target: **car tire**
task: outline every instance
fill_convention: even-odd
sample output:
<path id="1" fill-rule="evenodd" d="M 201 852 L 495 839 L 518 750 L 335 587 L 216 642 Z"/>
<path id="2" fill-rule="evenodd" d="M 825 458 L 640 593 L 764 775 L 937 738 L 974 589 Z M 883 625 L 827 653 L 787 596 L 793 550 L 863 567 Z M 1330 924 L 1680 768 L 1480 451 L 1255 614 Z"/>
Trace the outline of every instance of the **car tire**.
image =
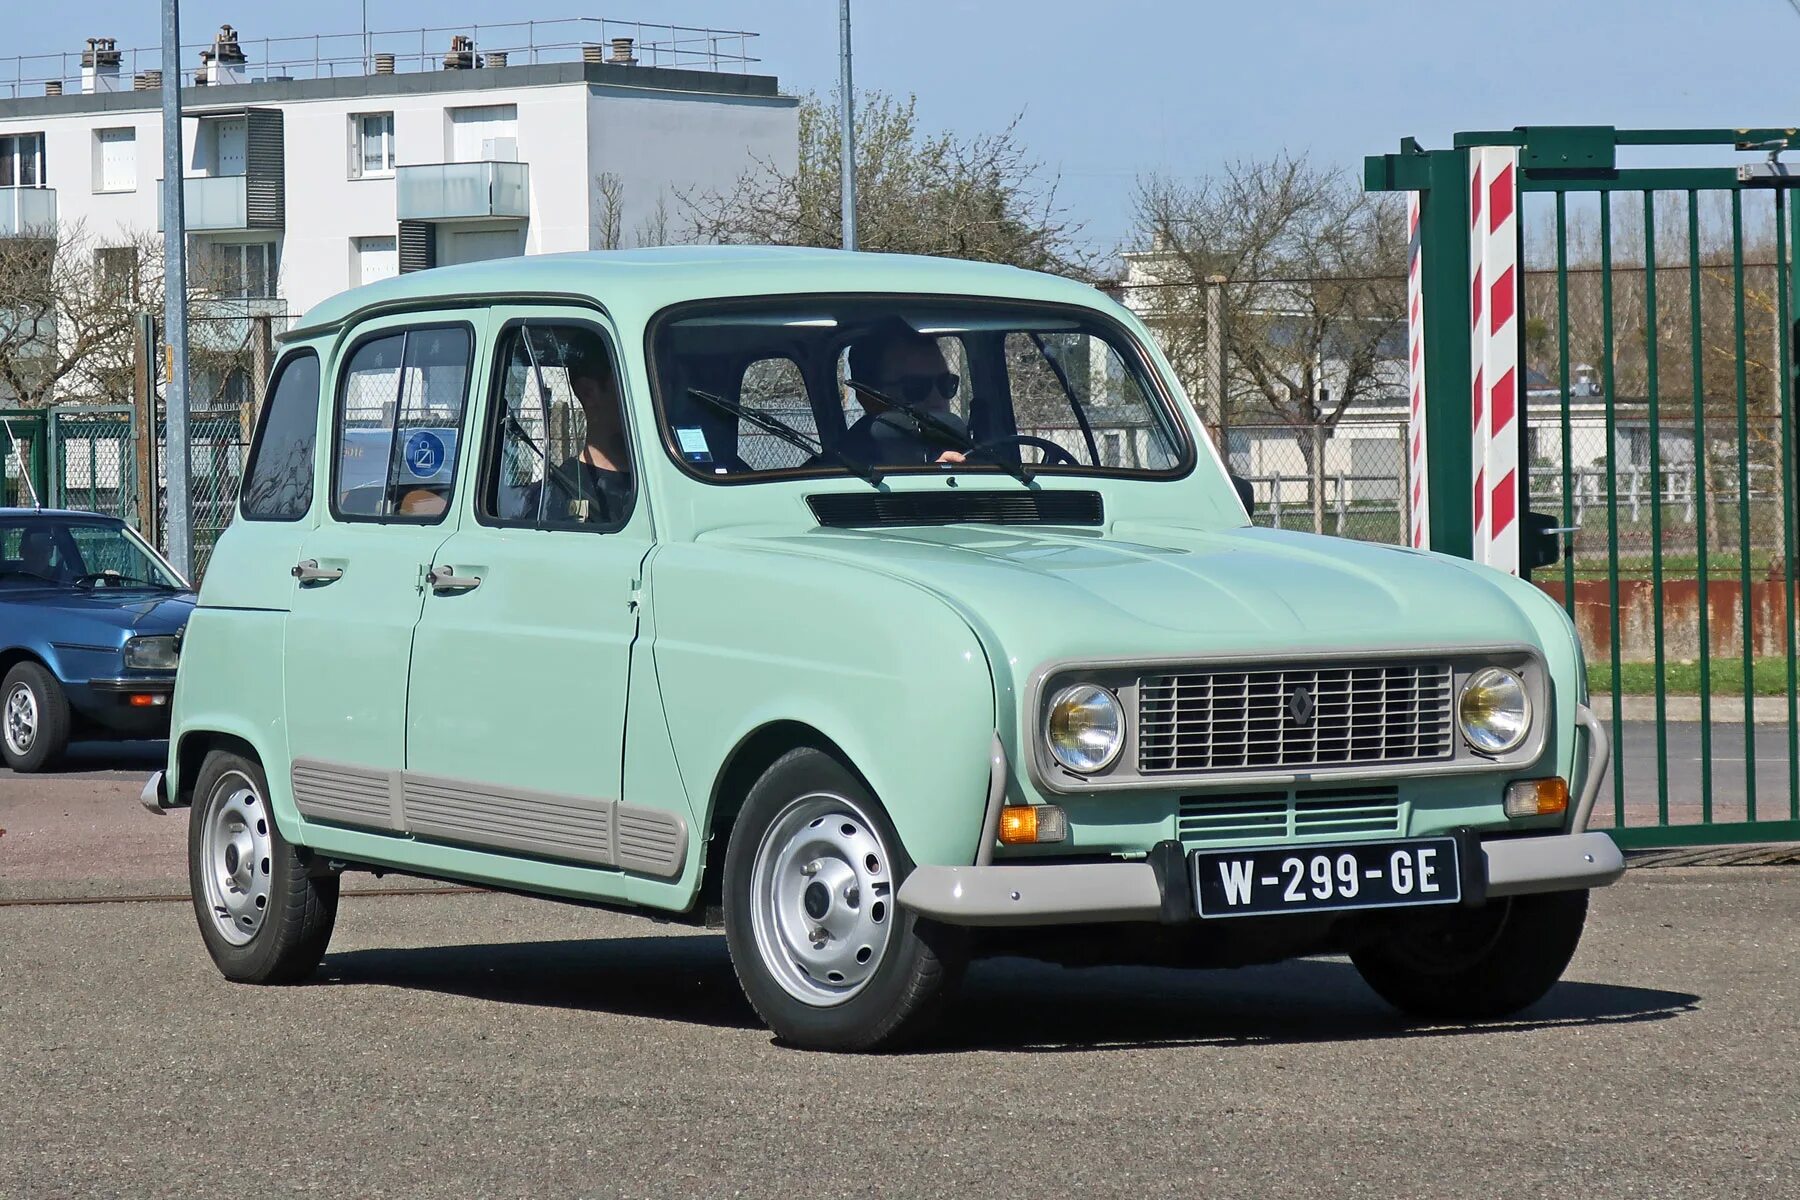
<path id="1" fill-rule="evenodd" d="M 889 1050 L 924 1032 L 959 982 L 968 957 L 966 931 L 923 920 L 894 901 L 912 865 L 884 809 L 856 775 L 835 757 L 814 748 L 792 750 L 771 765 L 751 789 L 731 831 L 725 859 L 723 886 L 727 943 L 742 988 L 757 1013 L 783 1042 L 802 1048 L 835 1051 Z"/>
<path id="2" fill-rule="evenodd" d="M 39 663 L 28 661 L 15 664 L 0 684 L 0 755 L 12 770 L 22 773 L 39 772 L 59 759 L 68 745 L 71 726 L 71 716 L 66 693 L 53 675 Z"/>
<path id="3" fill-rule="evenodd" d="M 302 854 L 284 838 L 268 806 L 267 778 L 258 762 L 233 752 L 214 751 L 205 758 L 196 781 L 188 834 L 190 884 L 196 918 L 208 951 L 223 976 L 236 982 L 263 984 L 295 983 L 308 977 L 322 960 L 333 928 L 339 897 L 339 877 L 334 873 L 314 874 Z"/>
<path id="4" fill-rule="evenodd" d="M 1477 908 L 1456 911 L 1447 925 L 1431 925 L 1353 951 L 1351 960 L 1362 977 L 1383 999 L 1406 1014 L 1426 1019 L 1487 1020 L 1509 1016 L 1540 1000 L 1560 978 L 1579 945 L 1588 905 L 1588 891 L 1578 890 L 1497 899 Z"/>

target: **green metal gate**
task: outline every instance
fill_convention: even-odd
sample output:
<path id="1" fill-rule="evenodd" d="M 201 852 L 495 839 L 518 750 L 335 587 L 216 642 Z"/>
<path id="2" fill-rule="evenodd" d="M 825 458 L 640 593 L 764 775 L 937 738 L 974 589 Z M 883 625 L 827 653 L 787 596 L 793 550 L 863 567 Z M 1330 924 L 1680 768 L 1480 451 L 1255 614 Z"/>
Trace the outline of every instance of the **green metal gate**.
<path id="1" fill-rule="evenodd" d="M 45 418 L 41 410 L 0 410 L 0 507 L 29 506 L 45 497 L 47 492 Z"/>
<path id="2" fill-rule="evenodd" d="M 1484 196 L 1477 157 L 1500 150 L 1515 171 L 1517 215 L 1517 511 L 1544 514 L 1522 533 L 1521 570 L 1566 605 L 1585 642 L 1597 711 L 1610 716 L 1615 750 L 1608 805 L 1595 814 L 1629 848 L 1800 839 L 1800 714 L 1796 702 L 1794 429 L 1795 245 L 1800 242 L 1800 210 L 1781 153 L 1800 147 L 1796 129 L 1616 130 L 1610 127 L 1529 127 L 1456 136 L 1453 150 L 1424 151 L 1408 138 L 1399 153 L 1367 160 L 1369 189 L 1417 192 L 1419 275 L 1432 549 L 1480 558 L 1483 481 L 1471 442 L 1471 323 L 1480 328 L 1484 284 L 1470 262 Z M 1562 559 L 1532 569 L 1532 529 L 1559 539 Z M 1473 400 L 1479 429 L 1483 383 L 1477 372 Z"/>

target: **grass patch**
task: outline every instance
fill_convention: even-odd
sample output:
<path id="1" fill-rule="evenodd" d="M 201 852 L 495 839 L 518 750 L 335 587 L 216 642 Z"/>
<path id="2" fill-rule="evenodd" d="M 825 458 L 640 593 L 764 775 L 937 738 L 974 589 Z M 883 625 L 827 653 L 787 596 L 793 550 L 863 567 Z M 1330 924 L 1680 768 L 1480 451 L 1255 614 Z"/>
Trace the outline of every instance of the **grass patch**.
<path id="1" fill-rule="evenodd" d="M 1708 684 L 1711 695 L 1742 696 L 1744 688 L 1744 664 L 1742 658 L 1714 658 L 1708 664 Z M 1752 685 L 1756 696 L 1782 696 L 1787 694 L 1787 664 L 1785 658 L 1757 658 L 1752 665 Z M 1665 695 L 1700 695 L 1700 664 L 1696 661 L 1669 661 L 1664 664 Z M 1651 662 L 1627 662 L 1620 665 L 1621 692 L 1632 695 L 1653 695 L 1657 689 L 1656 666 Z M 1610 693 L 1614 690 L 1611 662 L 1599 661 L 1588 664 L 1589 689 L 1596 693 Z"/>

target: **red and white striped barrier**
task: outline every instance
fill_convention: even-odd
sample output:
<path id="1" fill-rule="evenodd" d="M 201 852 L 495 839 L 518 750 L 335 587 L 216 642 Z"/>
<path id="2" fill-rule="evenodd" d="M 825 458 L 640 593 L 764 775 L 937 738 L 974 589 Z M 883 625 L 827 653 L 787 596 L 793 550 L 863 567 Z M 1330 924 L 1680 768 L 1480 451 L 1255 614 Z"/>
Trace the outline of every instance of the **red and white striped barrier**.
<path id="1" fill-rule="evenodd" d="M 1518 149 L 1510 147 L 1484 147 L 1470 150 L 1470 212 L 1471 384 L 1474 559 L 1517 575 L 1520 569 L 1519 535 L 1522 495 L 1519 455 L 1519 412 L 1524 380 L 1517 347 L 1522 304 L 1522 280 L 1518 260 Z"/>
<path id="2" fill-rule="evenodd" d="M 1426 431 L 1424 314 L 1421 277 L 1420 196 L 1418 192 L 1408 192 L 1409 256 L 1407 294 L 1410 394 L 1409 439 L 1411 494 L 1410 523 L 1410 543 L 1416 549 L 1428 549 L 1430 545 L 1430 517 L 1427 460 L 1428 451 Z"/>

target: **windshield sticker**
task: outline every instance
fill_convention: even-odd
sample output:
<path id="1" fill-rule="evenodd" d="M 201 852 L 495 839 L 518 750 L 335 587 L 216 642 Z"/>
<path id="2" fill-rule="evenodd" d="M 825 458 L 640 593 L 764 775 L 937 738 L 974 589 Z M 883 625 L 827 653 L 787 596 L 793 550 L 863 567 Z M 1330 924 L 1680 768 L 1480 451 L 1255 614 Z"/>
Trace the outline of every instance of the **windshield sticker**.
<path id="1" fill-rule="evenodd" d="M 712 461 L 712 456 L 703 431 L 696 427 L 677 427 L 674 431 L 682 454 L 688 461 L 698 463 L 708 463 Z"/>

